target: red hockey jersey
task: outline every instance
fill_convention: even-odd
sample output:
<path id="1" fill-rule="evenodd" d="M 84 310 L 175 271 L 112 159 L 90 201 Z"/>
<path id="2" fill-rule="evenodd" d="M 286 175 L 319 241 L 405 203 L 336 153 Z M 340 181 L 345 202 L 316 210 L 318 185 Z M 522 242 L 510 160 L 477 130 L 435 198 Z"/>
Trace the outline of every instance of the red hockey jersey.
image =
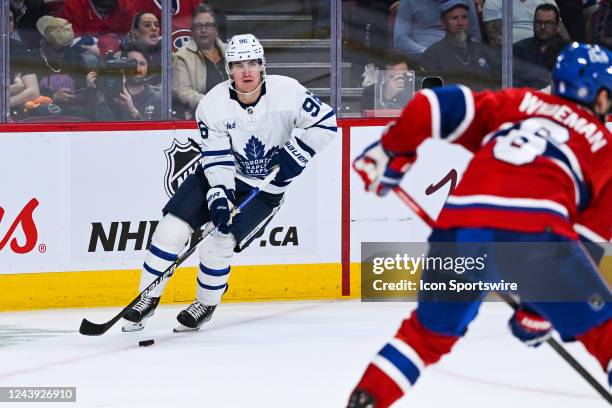
<path id="1" fill-rule="evenodd" d="M 72 24 L 73 30 L 76 36 L 91 35 L 95 37 L 99 37 L 108 33 L 114 33 L 121 37 L 129 32 L 131 28 L 132 19 L 136 12 L 132 2 L 128 0 L 118 0 L 117 5 L 105 16 L 100 15 L 90 0 L 67 0 L 64 5 L 61 16 Z"/>
<path id="2" fill-rule="evenodd" d="M 526 88 L 474 93 L 463 85 L 420 91 L 407 106 L 398 121 L 387 130 L 382 139 L 382 145 L 393 153 L 415 153 L 418 145 L 428 137 L 440 138 L 461 145 L 475 154 L 456 189 L 450 194 L 437 221 L 437 228 L 465 227 L 494 228 L 523 232 L 542 232 L 549 231 L 574 239 L 581 237 L 594 242 L 608 242 L 612 237 L 612 135 L 594 114 L 581 106 L 565 99 Z"/>

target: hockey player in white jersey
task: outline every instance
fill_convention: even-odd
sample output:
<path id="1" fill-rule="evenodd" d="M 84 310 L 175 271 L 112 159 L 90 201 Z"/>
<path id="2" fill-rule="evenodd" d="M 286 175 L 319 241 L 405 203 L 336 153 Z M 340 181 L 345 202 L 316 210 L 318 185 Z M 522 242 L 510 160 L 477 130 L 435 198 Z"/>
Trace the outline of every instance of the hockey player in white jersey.
<path id="1" fill-rule="evenodd" d="M 264 50 L 257 38 L 249 33 L 232 37 L 226 49 L 225 58 L 229 80 L 217 85 L 204 96 L 197 107 L 195 115 L 202 143 L 202 164 L 195 173 L 188 177 L 163 209 L 164 216 L 158 224 L 143 266 L 139 287 L 141 291 L 168 268 L 184 249 L 193 231 L 210 221 L 219 229 L 200 244 L 199 253 L 200 263 L 197 278 L 197 299 L 177 316 L 180 330 L 196 330 L 211 318 L 226 289 L 233 254 L 242 250 L 263 233 L 264 229 L 281 205 L 286 188 L 310 163 L 315 155 L 329 144 L 337 131 L 334 111 L 295 80 L 284 76 L 266 75 Z M 161 296 L 164 285 L 159 285 L 151 297 L 143 297 L 125 316 L 124 331 L 142 330 L 146 319 L 152 316 Z M 277 164 L 280 168 L 276 178 L 230 222 L 230 210 L 233 205 L 242 201 L 259 181 L 271 172 Z"/>

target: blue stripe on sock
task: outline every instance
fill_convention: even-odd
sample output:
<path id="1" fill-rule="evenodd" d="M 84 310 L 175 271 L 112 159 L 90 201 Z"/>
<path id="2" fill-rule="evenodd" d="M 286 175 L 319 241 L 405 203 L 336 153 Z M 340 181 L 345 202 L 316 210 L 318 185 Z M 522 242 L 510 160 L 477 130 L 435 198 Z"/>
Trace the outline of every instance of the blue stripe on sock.
<path id="1" fill-rule="evenodd" d="M 148 272 L 156 276 L 162 276 L 164 272 L 160 271 L 158 271 L 152 268 L 145 263 L 144 262 L 143 267 L 147 272 Z"/>
<path id="2" fill-rule="evenodd" d="M 200 269 L 204 274 L 212 276 L 218 276 L 216 277 L 228 275 L 230 271 L 230 267 L 229 267 L 222 269 L 214 269 L 208 268 L 204 265 L 200 263 L 199 265 Z"/>
<path id="3" fill-rule="evenodd" d="M 197 277 L 197 281 L 198 285 L 204 289 L 213 290 L 219 290 L 223 289 L 228 285 L 226 284 L 215 286 L 203 284 Z"/>
<path id="4" fill-rule="evenodd" d="M 164 260 L 169 261 L 175 261 L 178 257 L 179 256 L 162 250 L 151 244 L 149 250 L 152 254 Z"/>
<path id="5" fill-rule="evenodd" d="M 386 344 L 383 348 L 378 354 L 384 357 L 399 369 L 402 373 L 409 381 L 411 384 L 415 384 L 420 374 L 420 373 L 416 365 L 408 358 L 404 355 L 391 344 Z"/>

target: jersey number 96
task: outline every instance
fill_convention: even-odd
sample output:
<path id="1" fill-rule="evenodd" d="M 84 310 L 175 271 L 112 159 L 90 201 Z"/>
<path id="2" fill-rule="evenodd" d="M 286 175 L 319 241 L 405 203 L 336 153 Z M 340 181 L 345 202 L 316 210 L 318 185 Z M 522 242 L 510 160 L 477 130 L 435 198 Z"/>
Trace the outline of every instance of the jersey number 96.
<path id="1" fill-rule="evenodd" d="M 310 96 L 306 98 L 302 106 L 302 107 L 306 112 L 310 113 L 312 117 L 316 117 L 320 111 L 321 107 L 321 103 L 322 103 L 318 97 L 309 92 L 307 93 Z"/>

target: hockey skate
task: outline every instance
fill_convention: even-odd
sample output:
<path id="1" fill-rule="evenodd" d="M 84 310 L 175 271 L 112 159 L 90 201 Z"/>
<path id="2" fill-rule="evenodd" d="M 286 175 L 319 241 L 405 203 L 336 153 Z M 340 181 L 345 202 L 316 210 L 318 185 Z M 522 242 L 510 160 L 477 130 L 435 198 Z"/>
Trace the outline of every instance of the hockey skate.
<path id="1" fill-rule="evenodd" d="M 183 310 L 177 315 L 177 319 L 180 325 L 174 329 L 174 332 L 194 331 L 199 329 L 204 323 L 210 320 L 217 306 L 216 305 L 210 306 L 201 304 L 197 300 Z"/>
<path id="2" fill-rule="evenodd" d="M 126 321 L 122 329 L 123 332 L 131 332 L 143 330 L 144 328 L 146 320 L 152 316 L 160 301 L 160 297 L 148 297 L 144 296 L 123 316 Z"/>

